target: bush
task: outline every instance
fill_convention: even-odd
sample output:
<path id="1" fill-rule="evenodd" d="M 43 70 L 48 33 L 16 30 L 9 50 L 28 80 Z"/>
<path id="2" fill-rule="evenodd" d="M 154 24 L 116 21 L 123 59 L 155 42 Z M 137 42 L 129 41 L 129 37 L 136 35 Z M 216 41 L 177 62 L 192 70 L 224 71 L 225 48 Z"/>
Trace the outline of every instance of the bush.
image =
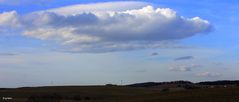
<path id="1" fill-rule="evenodd" d="M 184 85 L 183 87 L 186 89 L 198 89 L 199 87 L 192 85 Z"/>
<path id="2" fill-rule="evenodd" d="M 170 90 L 169 88 L 165 88 L 161 90 L 162 92 L 166 92 Z"/>
<path id="3" fill-rule="evenodd" d="M 83 99 L 86 100 L 90 100 L 90 97 L 87 97 L 87 96 Z"/>
<path id="4" fill-rule="evenodd" d="M 73 100 L 78 101 L 82 100 L 81 96 L 79 95 L 76 96 L 75 97 L 74 95 Z"/>
<path id="5" fill-rule="evenodd" d="M 29 97 L 28 98 L 27 102 L 61 102 L 59 101 L 63 98 L 59 95 L 55 94 L 51 94 L 47 95 L 33 95 Z"/>

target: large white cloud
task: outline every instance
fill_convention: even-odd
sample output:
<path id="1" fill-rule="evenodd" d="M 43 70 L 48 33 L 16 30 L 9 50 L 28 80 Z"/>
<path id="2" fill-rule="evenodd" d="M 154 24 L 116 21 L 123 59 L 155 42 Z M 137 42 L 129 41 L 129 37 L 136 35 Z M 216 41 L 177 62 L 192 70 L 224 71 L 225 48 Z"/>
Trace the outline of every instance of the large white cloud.
<path id="1" fill-rule="evenodd" d="M 34 12 L 30 14 L 22 15 L 17 15 L 15 11 L 0 14 L 0 18 L 7 18 L 4 20 L 0 20 L 0 25 L 6 25 L 16 22 L 20 23 L 23 35 L 31 37 L 38 39 L 45 40 L 55 41 L 63 46 L 62 48 L 67 48 L 67 50 L 77 52 L 100 52 L 111 51 L 126 50 L 147 48 L 151 48 L 164 47 L 165 41 L 169 41 L 179 40 L 203 33 L 208 33 L 211 29 L 211 24 L 206 20 L 204 20 L 198 17 L 190 18 L 186 18 L 177 14 L 174 10 L 167 8 L 155 8 L 152 6 L 145 6 L 141 8 L 136 7 L 136 9 L 128 8 L 128 10 L 122 9 L 116 9 L 113 5 L 117 5 L 117 3 L 122 6 L 123 5 L 133 5 L 134 2 L 113 2 L 112 3 L 77 5 L 60 8 L 53 9 L 44 11 Z M 141 6 L 147 3 L 139 2 L 135 2 L 135 5 L 141 3 Z M 173 45 L 167 43 L 165 45 Z M 93 8 L 88 8 L 93 5 Z M 104 7 L 103 9 L 99 7 Z"/>

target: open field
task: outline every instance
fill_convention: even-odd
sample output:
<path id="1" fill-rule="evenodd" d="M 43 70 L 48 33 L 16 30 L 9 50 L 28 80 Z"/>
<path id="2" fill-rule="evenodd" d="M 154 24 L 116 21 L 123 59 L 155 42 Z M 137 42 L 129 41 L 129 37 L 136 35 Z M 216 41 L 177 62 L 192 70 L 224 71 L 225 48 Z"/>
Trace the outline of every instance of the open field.
<path id="1" fill-rule="evenodd" d="M 110 86 L 61 86 L 57 87 L 43 87 L 29 88 L 7 89 L 0 89 L 0 98 L 7 98 L 11 97 L 12 99 L 7 100 L 1 99 L 0 102 L 239 102 L 239 87 L 221 88 L 202 88 L 198 89 L 178 90 L 160 90 L 148 88 L 134 88 L 130 87 Z"/>

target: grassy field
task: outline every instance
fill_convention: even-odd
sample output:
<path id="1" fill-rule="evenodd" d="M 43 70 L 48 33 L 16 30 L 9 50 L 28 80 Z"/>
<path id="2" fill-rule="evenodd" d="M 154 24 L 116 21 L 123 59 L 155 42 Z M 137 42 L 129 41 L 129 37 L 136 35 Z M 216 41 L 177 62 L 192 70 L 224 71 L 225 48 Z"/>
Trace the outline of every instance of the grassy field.
<path id="1" fill-rule="evenodd" d="M 60 87 L 47 87 L 29 88 L 7 89 L 0 89 L 0 95 L 1 99 L 0 102 L 239 102 L 239 87 L 229 88 L 205 88 L 201 89 L 181 90 L 161 90 L 146 88 L 140 88 L 109 86 L 89 86 L 85 87 L 81 86 L 80 87 L 74 86 L 64 86 Z M 2 100 L 7 97 L 11 97 L 11 100 Z"/>

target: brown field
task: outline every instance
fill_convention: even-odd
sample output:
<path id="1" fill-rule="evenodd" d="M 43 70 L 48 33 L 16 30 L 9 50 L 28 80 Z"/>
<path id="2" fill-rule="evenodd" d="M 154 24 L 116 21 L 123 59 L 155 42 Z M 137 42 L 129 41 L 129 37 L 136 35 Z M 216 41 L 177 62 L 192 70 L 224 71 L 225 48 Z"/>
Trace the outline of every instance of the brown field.
<path id="1" fill-rule="evenodd" d="M 134 88 L 130 87 L 110 86 L 61 86 L 57 87 L 44 87 L 28 88 L 6 89 L 0 89 L 0 95 L 1 99 L 0 102 L 239 102 L 239 87 L 221 88 L 203 88 L 199 89 L 179 90 L 168 89 L 166 90 L 160 90 L 148 88 Z M 3 100 L 3 97 L 11 97 L 11 100 Z"/>

